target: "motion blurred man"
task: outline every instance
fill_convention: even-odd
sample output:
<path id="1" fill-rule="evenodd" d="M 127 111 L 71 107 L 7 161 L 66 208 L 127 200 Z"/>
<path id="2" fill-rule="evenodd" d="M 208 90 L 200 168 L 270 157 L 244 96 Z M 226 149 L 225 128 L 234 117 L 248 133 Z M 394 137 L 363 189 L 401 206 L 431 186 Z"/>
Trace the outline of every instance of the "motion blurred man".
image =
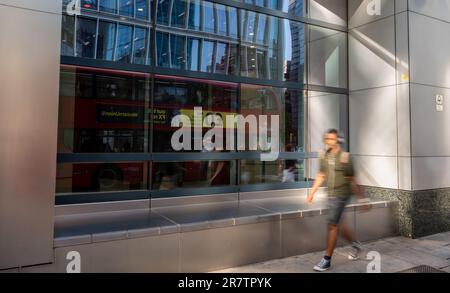
<path id="1" fill-rule="evenodd" d="M 336 129 L 329 129 L 324 136 L 326 151 L 320 152 L 320 169 L 310 193 L 307 198 L 307 202 L 311 204 L 317 191 L 326 179 L 327 180 L 329 213 L 328 220 L 327 249 L 324 257 L 313 269 L 320 272 L 328 270 L 331 266 L 331 260 L 336 244 L 339 232 L 352 244 L 352 250 L 349 255 L 349 259 L 354 260 L 358 259 L 358 255 L 361 250 L 361 244 L 355 238 L 354 234 L 345 223 L 341 223 L 342 214 L 352 195 L 352 182 L 358 189 L 358 194 L 361 193 L 354 179 L 354 171 L 352 161 L 349 153 L 342 150 L 340 146 L 343 140 Z"/>

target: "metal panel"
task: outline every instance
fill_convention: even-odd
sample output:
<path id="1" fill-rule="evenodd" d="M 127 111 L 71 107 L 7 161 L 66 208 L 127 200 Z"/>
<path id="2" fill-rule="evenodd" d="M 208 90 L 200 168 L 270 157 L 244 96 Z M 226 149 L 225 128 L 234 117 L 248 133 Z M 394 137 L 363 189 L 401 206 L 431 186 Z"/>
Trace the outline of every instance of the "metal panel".
<path id="1" fill-rule="evenodd" d="M 398 177 L 397 179 L 398 165 L 397 158 L 392 156 L 393 157 L 377 156 L 358 156 L 354 155 L 353 157 L 358 180 L 359 184 L 366 186 L 370 186 L 387 188 L 394 189 L 398 188 Z"/>
<path id="2" fill-rule="evenodd" d="M 228 194 L 216 194 L 212 195 L 190 196 L 186 196 L 182 197 L 153 199 L 151 201 L 151 207 L 153 208 L 173 206 L 179 206 L 195 204 L 211 203 L 222 202 L 238 201 L 238 193 L 230 193 Z"/>
<path id="3" fill-rule="evenodd" d="M 315 251 L 325 250 L 326 246 L 326 216 L 319 216 L 306 217 L 283 221 L 281 225 L 282 249 L 282 256 L 284 257 L 303 254 Z"/>
<path id="4" fill-rule="evenodd" d="M 447 55 L 450 49 L 450 39 L 442 36 L 448 36 L 450 32 L 450 23 L 441 21 L 436 19 L 410 12 L 409 15 L 409 31 L 414 33 L 409 34 L 410 46 L 410 54 L 411 82 L 419 84 L 423 84 L 433 86 L 446 88 L 450 88 L 450 81 L 448 77 L 448 69 L 450 65 L 450 60 Z M 434 6 L 428 3 L 443 2 L 441 1 L 429 1 L 426 6 Z M 443 11 L 448 18 L 448 7 Z"/>
<path id="5" fill-rule="evenodd" d="M 160 236 L 122 240 L 59 248 L 55 249 L 55 264 L 51 269 L 43 268 L 43 269 L 61 273 L 66 272 L 66 267 L 69 261 L 65 259 L 68 251 L 76 251 L 80 253 L 81 259 L 81 272 L 87 273 L 98 272 L 102 273 L 121 272 L 140 272 L 144 273 L 157 272 L 179 272 L 179 234 L 172 234 Z"/>
<path id="6" fill-rule="evenodd" d="M 267 199 L 273 199 L 274 197 L 278 198 L 285 197 L 291 197 L 306 196 L 307 190 L 305 189 L 288 189 L 284 190 L 270 190 L 266 191 L 248 192 L 243 192 L 239 193 L 239 196 L 240 200 L 246 200 Z"/>
<path id="7" fill-rule="evenodd" d="M 359 26 L 372 22 L 394 14 L 394 1 L 390 0 L 380 0 L 381 10 L 381 14 L 376 16 L 376 14 L 372 16 L 368 15 L 367 10 L 368 5 L 374 1 L 370 0 L 349 0 L 348 2 L 349 14 L 348 12 L 349 22 L 349 28 L 353 28 Z"/>
<path id="8" fill-rule="evenodd" d="M 448 11 L 450 4 L 450 0 L 428 1 L 426 1 L 426 5 L 424 5 L 424 2 L 420 0 L 409 0 L 409 10 L 437 19 L 442 20 L 446 22 L 450 22 L 450 16 Z"/>
<path id="9" fill-rule="evenodd" d="M 415 84 L 411 84 L 411 129 L 413 132 L 411 137 L 412 151 L 412 156 L 423 157 L 446 157 L 450 156 L 450 114 L 449 110 L 450 105 L 448 101 L 450 101 L 450 89 Z M 436 112 L 436 95 L 444 95 L 444 112 Z M 448 47 L 450 50 L 450 41 Z M 450 31 L 450 24 L 449 27 L 449 33 Z"/>
<path id="10" fill-rule="evenodd" d="M 55 206 L 55 216 L 69 215 L 74 214 L 93 213 L 113 211 L 120 211 L 138 209 L 143 209 L 150 208 L 150 199 L 144 200 L 136 200 L 116 202 L 107 202 L 88 204 L 75 204 Z"/>
<path id="11" fill-rule="evenodd" d="M 181 234 L 181 272 L 202 272 L 215 270 L 259 262 L 280 257 L 280 221 L 244 225 L 226 228 L 207 230 L 185 233 Z"/>
<path id="12" fill-rule="evenodd" d="M 349 75 L 350 80 L 349 87 L 350 91 L 391 85 L 395 85 L 395 73 L 396 62 L 394 17 L 393 16 L 353 29 L 349 31 L 349 53 L 350 57 L 349 64 Z"/>
<path id="13" fill-rule="evenodd" d="M 0 7 L 0 39 L 4 40 L 0 44 L 0 163 L 0 268 L 15 267 L 52 262 L 54 197 L 56 172 L 56 158 L 58 111 L 59 65 L 61 23 L 61 15 L 5 6 Z M 44 7 L 61 7 L 61 0 L 46 0 Z M 24 4 L 35 6 L 35 1 L 20 1 Z"/>
<path id="14" fill-rule="evenodd" d="M 282 257 L 286 257 L 308 253 L 323 250 L 326 248 L 326 236 L 327 230 L 326 215 L 316 215 L 318 216 L 307 217 L 285 220 L 281 222 Z M 344 212 L 343 219 L 352 231 L 355 231 L 355 216 L 353 211 Z M 339 246 L 348 244 L 342 237 L 339 237 L 337 245 Z"/>
<path id="15" fill-rule="evenodd" d="M 352 138 L 350 142 L 350 148 L 353 155 L 384 156 L 396 156 L 398 147 L 397 144 L 397 111 L 396 86 L 385 87 L 354 92 L 350 93 L 350 137 Z"/>
<path id="16" fill-rule="evenodd" d="M 398 235 L 398 229 L 397 212 L 394 210 L 399 208 L 397 205 L 389 205 L 388 207 L 376 208 L 365 210 L 356 211 L 355 218 L 356 216 L 356 233 L 358 240 L 362 241 L 366 241 L 375 240 L 391 236 L 395 236 Z"/>
<path id="17" fill-rule="evenodd" d="M 45 12 L 60 14 L 61 13 L 62 5 L 61 0 L 41 0 L 37 1 L 23 0 L 0 0 L 0 5 L 6 5 L 14 7 L 28 9 L 37 10 Z"/>

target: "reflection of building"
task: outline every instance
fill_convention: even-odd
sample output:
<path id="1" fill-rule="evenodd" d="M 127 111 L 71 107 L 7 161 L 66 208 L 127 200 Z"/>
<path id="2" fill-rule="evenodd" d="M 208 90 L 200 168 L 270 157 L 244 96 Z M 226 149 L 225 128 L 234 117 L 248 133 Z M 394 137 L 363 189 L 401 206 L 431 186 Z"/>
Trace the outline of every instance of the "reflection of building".
<path id="1" fill-rule="evenodd" d="M 306 29 L 305 26 L 291 25 L 290 26 L 292 39 L 291 40 L 292 56 L 291 60 L 286 63 L 286 80 L 303 83 L 305 74 L 305 33 Z M 286 108 L 286 123 L 290 123 L 293 121 L 305 121 L 304 113 L 303 92 L 293 91 L 286 96 L 286 103 L 291 105 Z M 303 146 L 304 144 L 304 133 L 302 128 L 298 127 L 299 123 L 290 127 L 294 131 L 286 133 L 286 140 L 304 150 Z M 289 13 L 296 15 L 305 15 L 305 5 L 304 1 L 292 1 L 289 5 Z M 296 137 L 297 141 L 293 141 Z"/>

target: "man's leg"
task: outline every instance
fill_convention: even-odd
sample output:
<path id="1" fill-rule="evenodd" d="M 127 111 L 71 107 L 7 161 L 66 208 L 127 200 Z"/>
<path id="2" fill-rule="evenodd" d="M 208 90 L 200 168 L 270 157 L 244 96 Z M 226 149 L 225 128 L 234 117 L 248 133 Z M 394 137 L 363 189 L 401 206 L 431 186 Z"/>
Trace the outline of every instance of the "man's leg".
<path id="1" fill-rule="evenodd" d="M 331 257 L 332 257 L 334 250 L 335 249 L 339 232 L 339 227 L 338 225 L 328 224 L 328 228 L 327 245 L 326 256 Z"/>
<path id="2" fill-rule="evenodd" d="M 354 233 L 344 221 L 340 226 L 340 231 L 343 237 L 350 243 L 351 243 L 351 251 L 350 249 L 348 258 L 351 260 L 357 260 L 362 249 L 362 246 L 360 242 L 356 240 L 355 234 Z"/>
<path id="3" fill-rule="evenodd" d="M 340 232 L 345 239 L 349 242 L 352 243 L 356 241 L 354 234 L 349 227 L 346 222 L 342 222 L 340 226 Z"/>

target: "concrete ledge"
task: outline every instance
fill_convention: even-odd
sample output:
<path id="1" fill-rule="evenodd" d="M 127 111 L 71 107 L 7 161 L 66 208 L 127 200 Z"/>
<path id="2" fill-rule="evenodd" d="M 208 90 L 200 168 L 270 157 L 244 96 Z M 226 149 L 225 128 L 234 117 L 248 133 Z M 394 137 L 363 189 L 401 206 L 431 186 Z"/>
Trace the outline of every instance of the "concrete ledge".
<path id="1" fill-rule="evenodd" d="M 127 234 L 127 238 L 138 238 L 152 236 L 156 236 L 161 234 L 161 229 L 160 227 L 157 227 L 153 228 L 147 228 L 141 229 L 129 230 Z"/>
<path id="2" fill-rule="evenodd" d="M 60 247 L 78 245 L 90 243 L 92 243 L 92 235 L 79 235 L 81 236 L 63 237 L 62 237 L 54 239 L 54 247 Z"/>
<path id="3" fill-rule="evenodd" d="M 82 257 L 82 272 L 204 272 L 238 266 L 279 258 L 319 251 L 325 248 L 326 238 L 326 221 L 328 209 L 318 208 L 309 210 L 278 212 L 266 212 L 262 214 L 222 219 L 145 228 L 73 237 L 62 237 L 55 239 L 55 263 L 45 267 L 45 271 L 64 272 L 67 262 L 64 255 L 73 250 L 78 251 Z M 397 203 L 382 201 L 369 204 L 372 208 L 365 210 L 360 203 L 349 205 L 344 213 L 344 217 L 361 241 L 365 241 L 398 235 L 398 223 L 395 219 Z M 345 245 L 342 239 L 337 245 Z"/>
<path id="4" fill-rule="evenodd" d="M 230 227 L 268 222 L 277 222 L 302 218 L 325 216 L 330 212 L 328 208 L 295 211 L 291 211 L 283 213 L 273 213 L 267 212 L 266 214 L 214 220 L 179 224 L 157 227 L 153 227 L 138 229 L 133 229 L 100 233 L 94 233 L 90 235 L 85 235 L 66 237 L 59 237 L 54 239 L 54 247 L 60 247 L 78 245 L 90 243 L 113 241 L 136 238 L 197 231 Z M 399 204 L 395 202 L 381 201 L 377 202 L 358 204 L 351 204 L 345 208 L 345 213 L 362 212 L 369 212 L 373 209 L 388 208 L 390 212 Z"/>
<path id="5" fill-rule="evenodd" d="M 92 241 L 93 243 L 98 242 L 112 241 L 117 240 L 126 239 L 128 234 L 128 232 L 126 231 L 118 231 L 116 232 L 112 232 L 93 234 L 92 237 Z"/>

